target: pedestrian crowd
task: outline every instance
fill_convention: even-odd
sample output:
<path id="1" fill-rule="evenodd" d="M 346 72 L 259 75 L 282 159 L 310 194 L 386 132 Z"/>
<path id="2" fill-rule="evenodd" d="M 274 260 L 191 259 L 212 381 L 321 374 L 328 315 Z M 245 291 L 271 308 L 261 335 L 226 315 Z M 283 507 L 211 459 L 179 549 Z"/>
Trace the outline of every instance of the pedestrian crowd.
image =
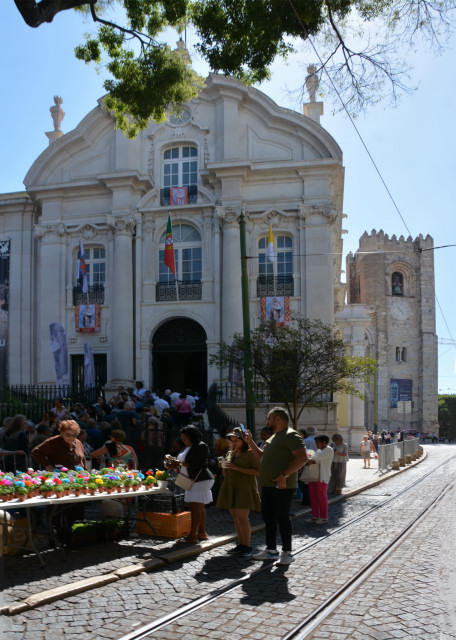
<path id="1" fill-rule="evenodd" d="M 190 422 L 203 418 L 206 408 L 198 393 L 186 390 L 183 394 L 169 389 L 150 391 L 139 380 L 133 389 L 120 386 L 110 399 L 99 398 L 95 405 L 67 407 L 57 398 L 38 425 L 33 425 L 23 414 L 5 419 L 0 430 L 0 446 L 3 451 L 28 456 L 42 469 L 87 467 L 87 459 L 102 458 L 112 464 L 138 468 L 136 446 L 149 445 L 150 427 L 161 425 L 161 442 L 154 434 L 154 444 L 160 445 L 163 465 L 178 474 L 175 483 L 185 489 L 185 500 L 191 512 L 191 530 L 183 541 L 194 545 L 208 538 L 206 530 L 206 505 L 213 504 L 230 512 L 239 542 L 227 553 L 261 561 L 275 560 L 282 565 L 293 563 L 291 510 L 292 500 L 297 492 L 302 504 L 311 508 L 309 524 L 324 525 L 328 522 L 328 494 L 341 494 L 345 485 L 349 448 L 340 434 L 334 434 L 331 439 L 310 426 L 300 432 L 292 428 L 287 411 L 279 406 L 270 410 L 258 441 L 242 425 L 219 436 L 212 453 L 204 440 L 201 429 Z M 403 439 L 405 434 L 383 431 L 380 435 L 367 431 L 360 444 L 360 452 L 365 468 L 370 466 L 371 455 L 376 456 L 379 445 Z M 265 526 L 265 549 L 252 553 L 249 515 L 251 510 L 261 511 Z M 162 429 L 168 425 L 179 428 L 179 436 L 165 455 Z M 210 464 L 214 454 L 218 459 L 219 465 Z M 277 548 L 278 533 L 281 541 L 281 552 Z"/>
<path id="2" fill-rule="evenodd" d="M 183 393 L 167 389 L 163 392 L 159 388 L 153 391 L 145 388 L 141 381 L 137 381 L 134 388 L 120 385 L 115 394 L 108 398 L 100 396 L 95 404 L 83 404 L 79 402 L 66 406 L 62 398 L 55 398 L 52 406 L 44 414 L 40 422 L 36 424 L 21 414 L 5 418 L 0 429 L 0 453 L 2 454 L 3 466 L 7 470 L 24 470 L 39 462 L 40 452 L 48 449 L 50 445 L 42 445 L 46 440 L 61 436 L 61 424 L 66 421 L 73 421 L 78 426 L 73 428 L 79 442 L 77 446 L 78 451 L 82 448 L 84 456 L 96 458 L 104 456 L 110 459 L 119 458 L 121 462 L 131 467 L 139 465 L 135 451 L 150 445 L 160 447 L 164 445 L 163 434 L 168 428 L 176 429 L 186 425 L 193 421 L 202 421 L 207 407 L 198 392 L 188 389 Z"/>

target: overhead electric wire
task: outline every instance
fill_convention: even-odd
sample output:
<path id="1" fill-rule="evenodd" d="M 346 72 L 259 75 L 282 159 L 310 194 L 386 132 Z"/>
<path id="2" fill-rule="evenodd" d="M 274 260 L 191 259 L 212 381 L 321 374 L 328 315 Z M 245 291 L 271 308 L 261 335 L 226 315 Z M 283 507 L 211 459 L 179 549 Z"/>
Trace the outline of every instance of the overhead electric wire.
<path id="1" fill-rule="evenodd" d="M 293 3 L 293 0 L 289 0 L 289 3 L 307 39 L 319 61 L 322 69 L 325 73 L 331 85 L 349 119 L 359 138 L 375 169 L 396 210 L 408 232 L 411 237 L 412 235 L 404 218 L 377 165 L 362 136 L 348 110 L 339 92 L 327 70 L 312 40 L 308 34 L 302 21 Z M 436 294 L 434 296 L 451 339 L 453 340 L 453 338 L 444 314 Z M 446 245 L 437 248 L 442 248 L 445 246 L 455 246 L 453 245 Z M 424 249 L 420 251 L 431 250 L 432 249 Z"/>

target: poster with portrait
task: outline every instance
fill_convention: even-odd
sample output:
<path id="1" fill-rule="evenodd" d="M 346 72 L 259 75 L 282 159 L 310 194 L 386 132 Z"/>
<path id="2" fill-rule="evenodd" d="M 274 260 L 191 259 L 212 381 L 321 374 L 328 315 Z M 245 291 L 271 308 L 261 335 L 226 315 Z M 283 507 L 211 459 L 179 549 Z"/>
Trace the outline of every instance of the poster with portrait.
<path id="1" fill-rule="evenodd" d="M 261 297 L 261 317 L 263 321 L 272 321 L 278 326 L 286 326 L 290 323 L 289 296 L 276 296 L 274 297 Z"/>
<path id="2" fill-rule="evenodd" d="M 10 278 L 9 274 L 10 266 L 10 240 L 6 241 L 0 241 L 0 388 L 3 389 L 8 385 L 8 334 L 9 312 L 9 282 Z"/>
<path id="3" fill-rule="evenodd" d="M 101 312 L 99 304 L 82 304 L 75 307 L 75 315 L 76 331 L 81 332 L 99 332 L 101 326 L 100 319 Z"/>
<path id="4" fill-rule="evenodd" d="M 188 187 L 170 187 L 170 205 L 176 206 L 177 205 L 183 205 L 188 204 Z"/>
<path id="5" fill-rule="evenodd" d="M 413 398 L 413 381 L 410 379 L 390 379 L 390 408 L 398 408 L 398 402 L 411 402 Z"/>
<path id="6" fill-rule="evenodd" d="M 66 333 L 64 327 L 59 322 L 54 322 L 49 325 L 50 337 L 50 344 L 54 365 L 57 386 L 64 386 L 69 385 L 69 371 L 68 354 Z"/>

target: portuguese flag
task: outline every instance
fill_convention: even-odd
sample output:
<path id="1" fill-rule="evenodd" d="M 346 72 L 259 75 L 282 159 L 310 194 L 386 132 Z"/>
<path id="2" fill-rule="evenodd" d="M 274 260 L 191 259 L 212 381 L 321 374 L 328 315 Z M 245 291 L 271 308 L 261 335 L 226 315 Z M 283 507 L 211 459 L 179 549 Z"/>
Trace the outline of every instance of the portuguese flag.
<path id="1" fill-rule="evenodd" d="M 173 241 L 172 230 L 171 218 L 169 214 L 167 227 L 166 232 L 165 244 L 164 257 L 164 264 L 169 268 L 171 272 L 175 275 L 175 261 Z"/>

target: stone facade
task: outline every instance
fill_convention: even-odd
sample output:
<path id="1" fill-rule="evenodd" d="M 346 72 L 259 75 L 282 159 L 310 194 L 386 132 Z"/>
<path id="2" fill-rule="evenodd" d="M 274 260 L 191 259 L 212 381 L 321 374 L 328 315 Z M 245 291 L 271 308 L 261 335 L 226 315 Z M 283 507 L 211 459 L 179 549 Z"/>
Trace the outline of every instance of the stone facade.
<path id="1" fill-rule="evenodd" d="M 82 383 L 84 344 L 89 343 L 108 389 L 140 379 L 148 386 L 206 389 L 213 381 L 226 380 L 228 374 L 209 367 L 208 358 L 220 340 L 230 341 L 234 333 L 242 330 L 240 241 L 238 219 L 242 208 L 246 219 L 251 327 L 261 322 L 261 297 L 288 295 L 290 310 L 340 326 L 355 353 L 370 351 L 379 358 L 378 425 L 399 422 L 385 403 L 391 377 L 413 377 L 414 421 L 433 421 L 436 379 L 432 251 L 419 253 L 416 246 L 427 247 L 431 240 L 405 241 L 374 233 L 361 239 L 360 251 L 371 251 L 373 256 L 349 256 L 349 306 L 345 308 L 345 284 L 341 282 L 342 218 L 344 172 L 341 149 L 319 122 L 324 106 L 314 101 L 304 106 L 304 115 L 279 107 L 263 93 L 224 76 L 210 75 L 200 96 L 163 124 L 152 123 L 133 140 L 128 140 L 115 126 L 102 101 L 74 130 L 63 135 L 59 128 L 64 114 L 59 97 L 54 108 L 60 114 L 46 148 L 25 176 L 26 193 L 0 195 L 0 241 L 11 241 L 9 304 L 8 383 L 22 385 L 55 384 L 54 363 L 50 352 L 49 324 L 61 323 L 67 334 L 71 382 Z M 265 245 L 271 225 L 283 269 L 272 294 L 264 288 Z M 396 301 L 387 291 L 394 268 L 404 274 L 406 291 L 402 301 L 409 311 L 408 325 L 392 316 Z M 99 303 L 99 332 L 82 333 L 75 320 L 75 305 Z M 337 400 L 321 410 L 309 410 L 301 420 L 332 432 L 338 424 Z M 163 263 L 164 238 L 169 215 L 172 220 L 179 286 L 175 285 Z M 367 399 L 367 420 L 362 402 L 350 398 L 349 423 L 359 428 L 374 421 L 372 393 Z M 89 293 L 84 298 L 76 287 L 76 264 L 80 242 L 84 248 L 89 274 Z M 409 350 L 409 360 L 399 365 L 391 360 L 391 346 L 405 344 Z M 413 343 L 408 332 L 413 321 Z"/>
<path id="2" fill-rule="evenodd" d="M 378 372 L 376 384 L 367 389 L 364 411 L 366 427 L 373 428 L 376 423 L 379 430 L 404 428 L 430 432 L 437 431 L 437 337 L 435 331 L 435 301 L 433 243 L 432 237 L 419 235 L 416 239 L 392 236 L 373 230 L 369 236 L 366 232 L 361 238 L 358 252 L 347 256 L 347 282 L 348 308 L 358 308 L 358 313 L 364 312 L 370 322 L 365 325 L 364 347 L 360 344 L 360 352 L 369 353 L 378 360 Z"/>

